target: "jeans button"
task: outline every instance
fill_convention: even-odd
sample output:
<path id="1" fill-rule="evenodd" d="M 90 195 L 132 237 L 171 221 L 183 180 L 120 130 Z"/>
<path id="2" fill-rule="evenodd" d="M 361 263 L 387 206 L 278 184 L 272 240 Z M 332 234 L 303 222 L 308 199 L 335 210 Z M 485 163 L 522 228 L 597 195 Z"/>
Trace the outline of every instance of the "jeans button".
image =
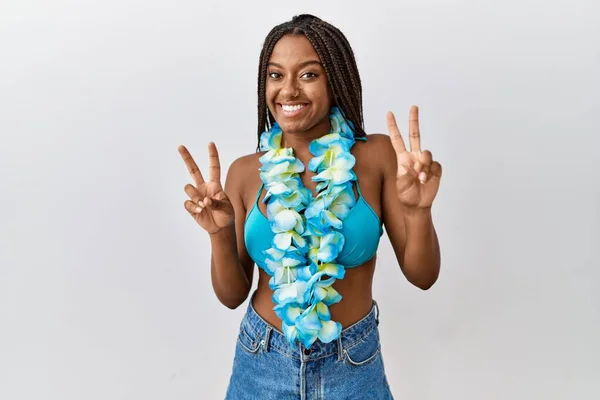
<path id="1" fill-rule="evenodd" d="M 304 355 L 308 356 L 309 355 L 311 354 L 311 350 L 309 349 L 304 349 Z"/>

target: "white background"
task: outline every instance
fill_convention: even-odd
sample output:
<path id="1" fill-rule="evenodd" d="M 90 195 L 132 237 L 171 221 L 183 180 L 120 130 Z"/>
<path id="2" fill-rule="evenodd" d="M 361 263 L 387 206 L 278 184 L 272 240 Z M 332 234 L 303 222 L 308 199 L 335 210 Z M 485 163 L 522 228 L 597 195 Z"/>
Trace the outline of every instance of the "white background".
<path id="1" fill-rule="evenodd" d="M 423 144 L 445 168 L 442 186 L 433 210 L 442 250 L 442 271 L 438 283 L 425 293 L 407 283 L 397 266 L 388 239 L 383 236 L 373 290 L 381 307 L 383 352 L 390 384 L 397 399 L 600 399 L 600 365 L 599 220 L 600 11 L 596 1 L 384 1 L 220 2 L 148 0 L 54 1 L 1 0 L 0 13 L 0 398 L 4 400 L 182 400 L 223 398 L 230 373 L 238 325 L 247 304 L 231 312 L 217 301 L 210 285 L 208 237 L 185 212 L 183 186 L 191 180 L 176 148 L 185 143 L 205 169 L 207 142 L 216 141 L 225 172 L 235 158 L 254 151 L 256 144 L 256 76 L 262 41 L 273 26 L 303 12 L 313 13 L 341 28 L 353 45 L 363 81 L 366 130 L 385 133 L 385 111 L 394 110 L 405 134 L 410 104 L 420 105 Z"/>

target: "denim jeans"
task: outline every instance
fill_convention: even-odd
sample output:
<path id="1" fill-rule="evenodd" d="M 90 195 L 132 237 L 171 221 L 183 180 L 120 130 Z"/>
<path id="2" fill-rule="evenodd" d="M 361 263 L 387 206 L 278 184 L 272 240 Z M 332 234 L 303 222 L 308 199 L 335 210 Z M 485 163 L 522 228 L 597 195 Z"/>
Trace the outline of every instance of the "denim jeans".
<path id="1" fill-rule="evenodd" d="M 247 311 L 242 320 L 237 341 L 231 378 L 227 389 L 226 400 L 317 400 L 324 399 L 331 400 L 364 399 L 383 400 L 393 399 L 385 374 L 379 338 L 378 321 L 379 310 L 375 301 L 370 312 L 358 322 L 342 330 L 340 338 L 328 344 L 317 341 L 308 349 L 298 342 L 292 348 L 281 332 L 261 318 L 254 309 L 250 300 Z"/>

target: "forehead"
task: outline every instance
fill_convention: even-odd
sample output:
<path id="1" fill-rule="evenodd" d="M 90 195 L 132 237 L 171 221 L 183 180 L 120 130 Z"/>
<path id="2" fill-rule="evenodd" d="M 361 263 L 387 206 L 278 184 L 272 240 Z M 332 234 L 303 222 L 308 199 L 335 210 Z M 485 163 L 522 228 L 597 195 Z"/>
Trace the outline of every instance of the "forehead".
<path id="1" fill-rule="evenodd" d="M 278 41 L 274 47 L 269 61 L 281 64 L 294 64 L 309 60 L 314 60 L 321 61 L 315 50 L 305 35 L 285 35 Z"/>

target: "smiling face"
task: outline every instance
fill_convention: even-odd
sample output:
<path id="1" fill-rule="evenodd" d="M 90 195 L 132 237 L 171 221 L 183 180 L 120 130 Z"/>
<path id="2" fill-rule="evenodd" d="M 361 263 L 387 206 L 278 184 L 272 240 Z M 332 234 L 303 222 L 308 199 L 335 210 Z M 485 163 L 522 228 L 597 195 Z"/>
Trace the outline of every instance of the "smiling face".
<path id="1" fill-rule="evenodd" d="M 289 34 L 282 37 L 274 47 L 267 68 L 266 93 L 266 100 L 269 110 L 284 132 L 289 133 L 301 133 L 309 131 L 322 131 L 327 132 L 329 128 L 329 112 L 332 105 L 332 98 L 325 72 L 318 55 L 305 35 L 293 35 Z"/>

